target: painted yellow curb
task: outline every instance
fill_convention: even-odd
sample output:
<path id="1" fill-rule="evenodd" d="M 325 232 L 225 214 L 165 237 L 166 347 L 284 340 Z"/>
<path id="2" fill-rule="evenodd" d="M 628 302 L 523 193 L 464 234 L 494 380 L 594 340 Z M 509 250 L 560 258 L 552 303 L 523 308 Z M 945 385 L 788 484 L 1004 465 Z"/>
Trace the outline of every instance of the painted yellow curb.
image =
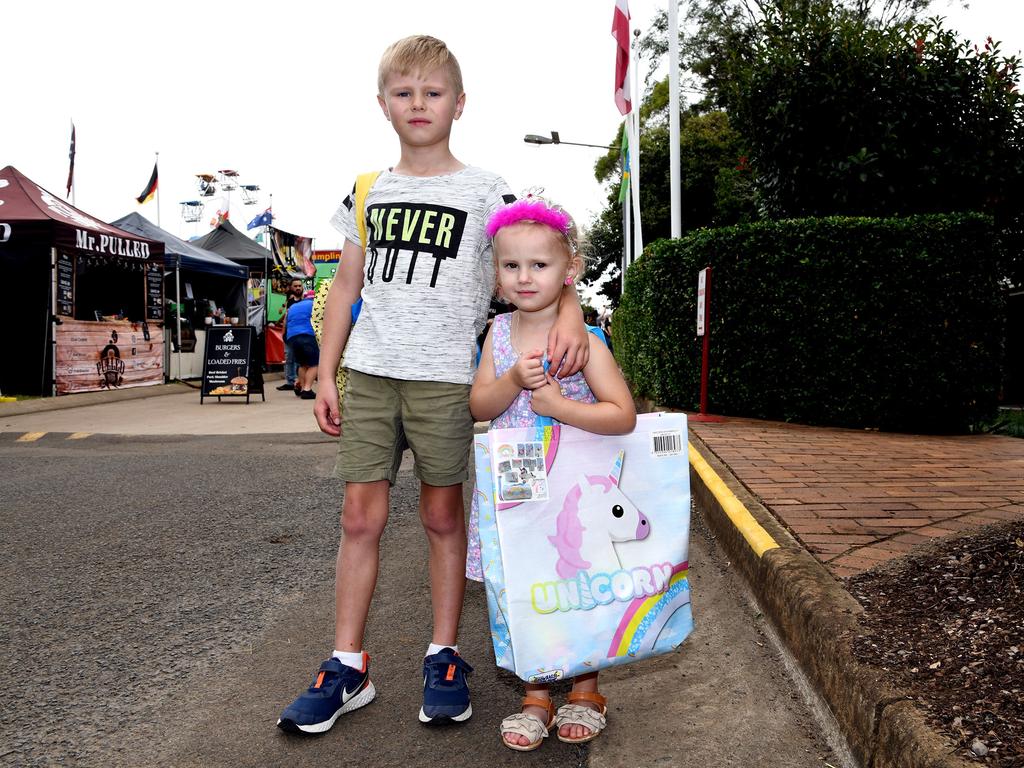
<path id="1" fill-rule="evenodd" d="M 768 550 L 780 547 L 755 519 L 741 502 L 695 448 L 692 442 L 688 442 L 689 461 L 710 491 L 718 501 L 726 514 L 759 558 Z"/>
<path id="2" fill-rule="evenodd" d="M 37 441 L 47 433 L 45 432 L 29 432 L 24 434 L 17 438 L 17 442 L 28 442 Z"/>
<path id="3" fill-rule="evenodd" d="M 83 432 L 76 432 L 68 435 L 67 440 L 76 440 L 83 439 L 89 437 L 93 433 Z"/>

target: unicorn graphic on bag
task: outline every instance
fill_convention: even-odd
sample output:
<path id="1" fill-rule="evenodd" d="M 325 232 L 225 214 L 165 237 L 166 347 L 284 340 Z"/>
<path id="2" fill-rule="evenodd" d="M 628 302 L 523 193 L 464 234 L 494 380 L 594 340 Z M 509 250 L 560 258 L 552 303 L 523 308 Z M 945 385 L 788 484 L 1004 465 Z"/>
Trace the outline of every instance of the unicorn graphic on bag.
<path id="1" fill-rule="evenodd" d="M 581 475 L 578 482 L 566 495 L 562 509 L 556 520 L 556 534 L 547 538 L 559 554 L 555 570 L 561 579 L 570 579 L 583 570 L 608 573 L 619 571 L 622 567 L 614 546 L 615 542 L 624 542 L 647 539 L 651 528 L 646 517 L 618 488 L 625 453 L 619 450 L 608 476 Z"/>

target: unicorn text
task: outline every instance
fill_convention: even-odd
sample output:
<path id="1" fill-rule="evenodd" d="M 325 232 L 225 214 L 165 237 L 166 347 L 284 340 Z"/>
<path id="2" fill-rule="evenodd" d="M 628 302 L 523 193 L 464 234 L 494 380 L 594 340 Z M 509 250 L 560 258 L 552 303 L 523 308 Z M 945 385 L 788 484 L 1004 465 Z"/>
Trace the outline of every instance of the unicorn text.
<path id="1" fill-rule="evenodd" d="M 610 573 L 581 571 L 572 579 L 536 583 L 531 586 L 531 601 L 535 612 L 546 614 L 556 611 L 589 610 L 598 605 L 606 605 L 615 600 L 627 602 L 665 592 L 672 576 L 672 564 L 662 563 L 653 566 L 619 570 Z"/>

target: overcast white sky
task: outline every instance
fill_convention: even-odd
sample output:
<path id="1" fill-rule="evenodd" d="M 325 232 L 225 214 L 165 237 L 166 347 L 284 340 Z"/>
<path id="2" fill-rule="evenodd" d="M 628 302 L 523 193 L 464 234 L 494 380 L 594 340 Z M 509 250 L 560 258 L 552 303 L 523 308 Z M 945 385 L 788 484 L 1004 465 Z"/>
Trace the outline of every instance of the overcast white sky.
<path id="1" fill-rule="evenodd" d="M 183 223 L 179 202 L 198 198 L 194 174 L 231 168 L 262 188 L 258 204 L 244 207 L 237 191 L 231 196 L 231 219 L 240 229 L 272 200 L 277 224 L 283 229 L 316 238 L 316 248 L 340 247 L 340 239 L 327 221 L 358 173 L 392 165 L 398 158 L 396 137 L 376 104 L 376 67 L 384 47 L 400 37 L 423 32 L 444 39 L 463 65 L 467 110 L 453 131 L 452 148 L 458 159 L 502 173 L 515 191 L 539 184 L 585 225 L 607 197 L 591 170 L 601 150 L 572 146 L 525 145 L 523 135 L 559 130 L 562 140 L 598 144 L 612 141 L 620 120 L 612 95 L 614 44 L 610 31 L 614 0 L 519 0 L 513 3 L 446 0 L 375 0 L 371 2 L 168 2 L 59 1 L 5 3 L 0 44 L 2 112 L 0 116 L 0 167 L 11 164 L 51 192 L 64 195 L 71 120 L 77 127 L 75 205 L 107 222 L 136 210 L 156 223 L 156 202 L 140 207 L 134 200 L 149 179 L 156 151 L 160 153 L 160 225 L 183 238 L 207 232 L 219 198 L 211 198 L 199 224 Z M 932 7 L 966 38 L 982 42 L 987 34 L 1004 41 L 1004 53 L 1019 52 L 1024 45 L 1024 4 L 1019 0 L 973 0 L 969 11 L 948 0 L 936 0 Z M 664 0 L 629 0 L 634 25 L 645 33 Z"/>

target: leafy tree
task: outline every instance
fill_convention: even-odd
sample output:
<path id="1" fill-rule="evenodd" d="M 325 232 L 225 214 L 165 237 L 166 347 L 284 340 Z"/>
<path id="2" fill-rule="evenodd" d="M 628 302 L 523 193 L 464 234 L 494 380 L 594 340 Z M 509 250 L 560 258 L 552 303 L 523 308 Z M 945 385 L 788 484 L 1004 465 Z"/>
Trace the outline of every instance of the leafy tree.
<path id="1" fill-rule="evenodd" d="M 603 295 L 613 307 L 617 306 L 621 292 L 621 263 L 623 243 L 622 213 L 616 197 L 610 197 L 609 203 L 591 224 L 585 235 L 584 251 L 587 255 L 587 264 L 583 282 L 589 284 L 595 284 L 603 278 L 605 281 L 598 290 L 599 294 Z"/>
<path id="2" fill-rule="evenodd" d="M 757 33 L 758 24 L 774 12 L 790 17 L 805 12 L 815 5 L 822 5 L 822 0 L 676 0 L 683 9 L 682 25 L 688 32 L 680 35 L 682 90 L 707 95 L 706 80 L 714 63 L 726 57 L 735 47 L 744 48 Z M 893 24 L 915 20 L 935 0 L 830 0 L 826 4 L 872 26 L 883 28 Z M 640 42 L 640 53 L 650 61 L 648 81 L 668 54 L 668 20 L 666 11 L 660 11 L 655 17 L 651 28 Z M 715 102 L 711 99 L 704 102 L 701 109 L 707 110 Z"/>
<path id="3" fill-rule="evenodd" d="M 718 105 L 726 109 L 749 146 L 758 190 L 766 212 L 775 217 L 818 215 L 889 215 L 986 209 L 1018 184 L 1024 167 L 1021 99 L 1015 88 L 1020 62 L 998 56 L 998 46 L 989 42 L 983 50 L 972 49 L 936 21 L 878 26 L 827 2 L 801 4 L 801 13 L 785 13 L 785 3 L 771 9 L 743 44 L 707 67 L 707 82 Z"/>
<path id="4" fill-rule="evenodd" d="M 683 231 L 690 231 L 702 227 L 721 226 L 749 221 L 755 216 L 750 171 L 739 135 L 731 126 L 725 112 L 713 111 L 706 114 L 688 112 L 682 116 L 680 129 L 681 201 Z M 645 242 L 671 236 L 668 104 L 668 79 L 655 84 L 641 106 L 641 143 L 640 197 Z M 593 258 L 585 276 L 592 283 L 607 273 L 610 278 L 600 291 L 615 305 L 620 294 L 619 268 L 622 251 L 622 207 L 619 202 L 621 166 L 618 151 L 612 150 L 595 165 L 595 175 L 600 182 L 610 183 L 609 202 L 588 231 L 588 252 Z M 613 145 L 621 146 L 622 132 L 621 127 Z"/>
<path id="5" fill-rule="evenodd" d="M 937 19 L 919 20 L 930 0 L 689 0 L 684 4 L 687 33 L 680 38 L 683 63 L 705 94 L 696 111 L 724 110 L 749 159 L 748 191 L 763 218 L 838 215 L 888 216 L 971 210 L 993 213 L 1010 254 L 1024 252 L 1024 103 L 1017 89 L 1022 63 L 1014 57 L 1004 57 L 991 38 L 980 48 L 960 40 Z M 667 25 L 663 14 L 642 42 L 642 49 L 654 59 L 666 53 Z M 1009 273 L 1017 284 L 1024 283 L 1023 259 Z"/>

